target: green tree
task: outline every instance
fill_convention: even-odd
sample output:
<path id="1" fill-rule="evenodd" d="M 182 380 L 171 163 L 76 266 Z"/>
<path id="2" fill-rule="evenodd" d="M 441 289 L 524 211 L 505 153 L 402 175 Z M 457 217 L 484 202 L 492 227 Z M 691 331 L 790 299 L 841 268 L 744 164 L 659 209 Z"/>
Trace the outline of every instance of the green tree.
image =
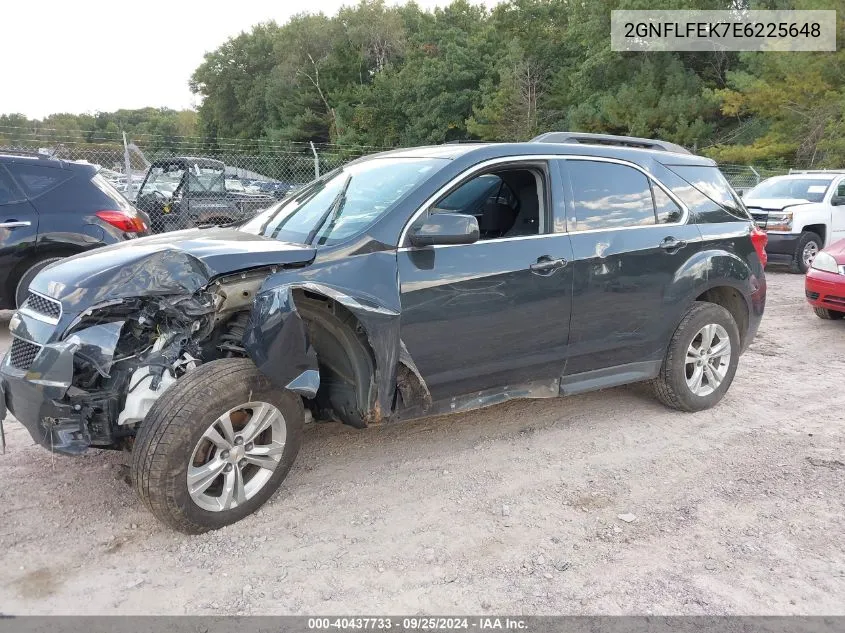
<path id="1" fill-rule="evenodd" d="M 517 42 L 513 41 L 509 47 L 508 53 L 498 64 L 495 86 L 487 84 L 484 88 L 481 99 L 483 105 L 474 109 L 474 114 L 467 122 L 468 133 L 485 140 L 520 141 L 528 140 L 540 132 L 542 123 L 540 107 L 544 96 L 547 78 L 547 69 L 540 63 L 527 57 Z"/>

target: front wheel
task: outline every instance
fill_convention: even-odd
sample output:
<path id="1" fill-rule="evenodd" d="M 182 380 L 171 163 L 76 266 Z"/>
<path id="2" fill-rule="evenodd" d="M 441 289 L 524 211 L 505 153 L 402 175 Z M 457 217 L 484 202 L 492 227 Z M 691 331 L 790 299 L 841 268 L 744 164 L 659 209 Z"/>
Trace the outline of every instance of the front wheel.
<path id="1" fill-rule="evenodd" d="M 142 501 L 159 520 L 181 532 L 197 534 L 229 525 L 251 514 L 270 498 L 290 470 L 301 444 L 304 414 L 301 398 L 295 394 L 275 388 L 250 360 L 233 358 L 209 362 L 190 372 L 163 393 L 150 410 L 137 435 L 132 458 L 132 479 Z"/>
<path id="2" fill-rule="evenodd" d="M 823 241 L 821 237 L 815 233 L 810 231 L 806 231 L 801 234 L 797 243 L 795 251 L 792 259 L 791 272 L 805 274 L 809 269 L 816 256 L 823 246 Z"/>
<path id="3" fill-rule="evenodd" d="M 826 308 L 814 307 L 813 309 L 815 313 L 819 318 L 827 320 L 837 320 L 841 319 L 845 316 L 845 312 L 831 310 Z"/>
<path id="4" fill-rule="evenodd" d="M 717 404 L 728 390 L 736 372 L 740 350 L 740 339 L 737 325 L 732 315 L 722 306 L 705 302 L 695 302 L 683 317 L 672 338 L 658 376 L 652 383 L 659 400 L 669 407 L 690 412 L 704 410 Z"/>

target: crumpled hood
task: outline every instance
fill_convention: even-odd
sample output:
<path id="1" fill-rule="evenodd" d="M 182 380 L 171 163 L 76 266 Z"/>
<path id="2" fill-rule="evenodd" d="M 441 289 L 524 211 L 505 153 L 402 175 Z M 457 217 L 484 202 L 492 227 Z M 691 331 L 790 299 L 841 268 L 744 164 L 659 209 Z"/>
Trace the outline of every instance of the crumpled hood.
<path id="1" fill-rule="evenodd" d="M 142 238 L 100 248 L 62 260 L 46 268 L 37 275 L 30 286 L 33 290 L 67 303 L 87 306 L 116 297 L 191 294 L 218 276 L 238 271 L 268 266 L 306 265 L 313 261 L 316 251 L 312 246 L 283 242 L 231 228 L 215 227 L 204 229 L 191 229 Z"/>
<path id="2" fill-rule="evenodd" d="M 755 208 L 769 211 L 776 210 L 781 210 L 787 207 L 799 205 L 817 204 L 804 199 L 792 198 L 744 198 L 744 205 L 749 208 Z"/>

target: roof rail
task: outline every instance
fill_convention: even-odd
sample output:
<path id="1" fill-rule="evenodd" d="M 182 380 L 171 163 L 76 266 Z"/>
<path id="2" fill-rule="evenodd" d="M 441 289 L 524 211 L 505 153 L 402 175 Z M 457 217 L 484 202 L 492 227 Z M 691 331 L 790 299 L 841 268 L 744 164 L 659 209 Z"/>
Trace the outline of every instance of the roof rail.
<path id="1" fill-rule="evenodd" d="M 692 154 L 688 150 L 679 145 L 665 141 L 626 136 L 575 132 L 547 132 L 532 139 L 531 142 L 552 143 L 572 143 L 619 146 L 658 150 L 677 153 Z"/>
<path id="2" fill-rule="evenodd" d="M 22 156 L 35 157 L 45 159 L 49 159 L 53 157 L 48 154 L 43 153 L 30 150 L 25 150 L 10 148 L 6 148 L 0 147 L 0 155 L 17 156 Z"/>
<path id="3" fill-rule="evenodd" d="M 845 173 L 845 169 L 830 169 L 812 170 L 808 170 L 790 169 L 789 172 L 790 175 L 795 174 L 836 174 Z"/>

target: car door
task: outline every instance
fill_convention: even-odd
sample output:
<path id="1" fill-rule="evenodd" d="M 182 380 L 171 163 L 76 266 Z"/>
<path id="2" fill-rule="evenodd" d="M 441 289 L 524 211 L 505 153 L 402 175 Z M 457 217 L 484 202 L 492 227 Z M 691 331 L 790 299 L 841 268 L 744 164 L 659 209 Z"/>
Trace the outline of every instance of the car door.
<path id="1" fill-rule="evenodd" d="M 554 183 L 545 161 L 508 164 L 507 170 L 496 172 L 509 182 L 508 191 L 517 191 L 512 217 L 508 217 L 509 198 L 496 194 L 489 199 L 480 222 L 482 239 L 472 244 L 412 248 L 406 241 L 398 251 L 402 340 L 436 401 L 486 390 L 524 390 L 526 384 L 544 380 L 544 395 L 556 395 L 565 362 L 568 337 L 572 286 L 571 249 L 566 232 L 553 233 L 552 213 Z M 478 185 L 474 179 L 487 177 L 476 168 L 473 173 L 455 181 L 422 213 L 466 211 L 443 201 L 451 193 L 450 201 L 461 197 L 460 188 Z M 506 226 L 495 229 L 504 216 Z"/>
<path id="2" fill-rule="evenodd" d="M 38 232 L 38 214 L 21 190 L 10 176 L 4 166 L 0 164 L 0 281 L 2 288 L 0 295 L 0 308 L 14 308 L 14 295 L 22 265 L 33 255 L 36 247 Z"/>
<path id="3" fill-rule="evenodd" d="M 830 235 L 826 245 L 829 245 L 838 240 L 845 238 L 845 177 L 842 177 L 832 186 L 829 201 L 831 212 L 831 228 Z"/>
<path id="4" fill-rule="evenodd" d="M 608 159 L 573 159 L 558 161 L 567 190 L 567 223 L 572 244 L 574 284 L 569 356 L 564 381 L 564 392 L 575 392 L 586 386 L 610 385 L 649 377 L 661 361 L 667 324 L 677 318 L 678 307 L 671 293 L 673 280 L 702 242 L 696 225 L 686 223 L 688 213 L 676 199 L 640 167 L 630 163 Z"/>

